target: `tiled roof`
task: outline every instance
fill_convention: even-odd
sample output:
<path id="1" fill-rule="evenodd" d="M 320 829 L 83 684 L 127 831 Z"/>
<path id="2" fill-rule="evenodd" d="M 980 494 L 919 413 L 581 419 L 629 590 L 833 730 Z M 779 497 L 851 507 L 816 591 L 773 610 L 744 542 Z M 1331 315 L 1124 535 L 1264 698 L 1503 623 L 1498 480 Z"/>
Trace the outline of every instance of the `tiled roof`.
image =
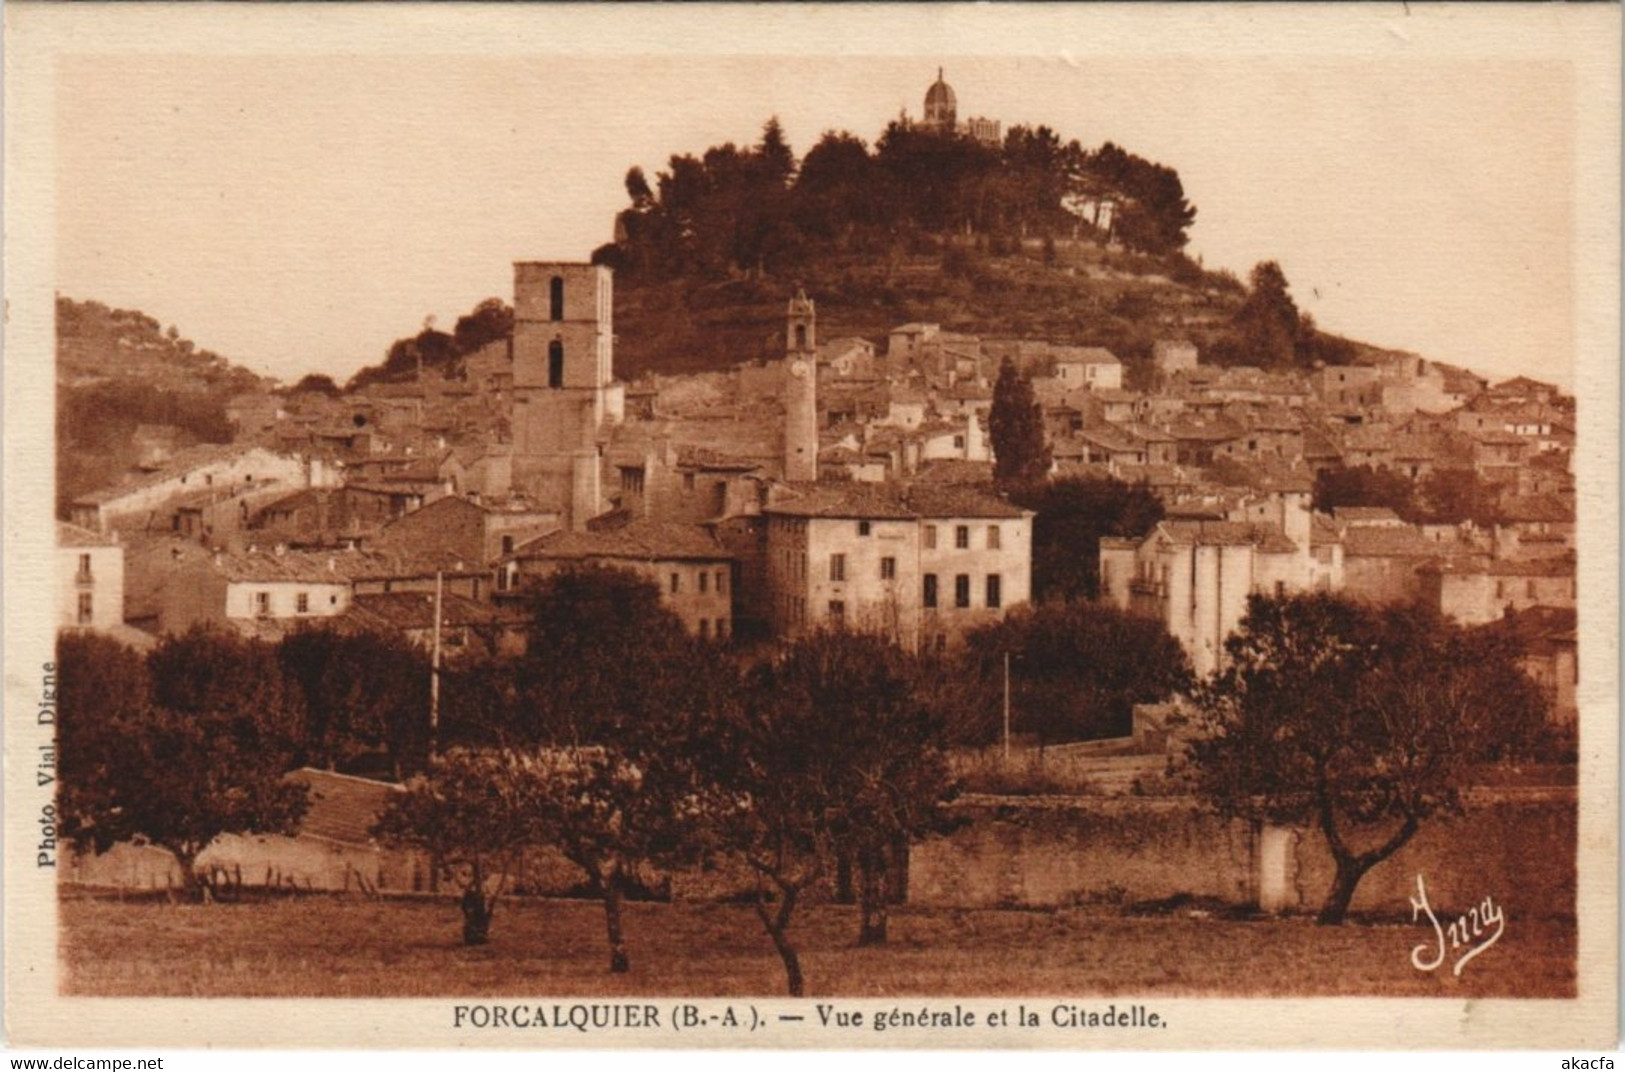
<path id="1" fill-rule="evenodd" d="M 862 482 L 839 484 L 791 484 L 785 497 L 764 507 L 764 512 L 799 517 L 811 517 L 885 519 L 910 519 L 917 515 L 904 503 L 899 485 Z"/>
<path id="2" fill-rule="evenodd" d="M 449 553 L 375 550 L 364 551 L 344 550 L 330 553 L 291 551 L 281 553 L 253 551 L 242 553 L 220 553 L 207 559 L 214 569 L 231 582 L 260 582 L 291 581 L 307 583 L 346 584 L 353 581 L 432 577 L 437 571 L 464 577 L 481 574 L 484 570 Z"/>
<path id="3" fill-rule="evenodd" d="M 82 547 L 96 547 L 117 546 L 118 541 L 110 536 L 101 534 L 74 524 L 58 521 L 56 525 L 56 543 L 59 548 Z"/>
<path id="4" fill-rule="evenodd" d="M 992 493 L 991 488 L 935 481 L 921 481 L 910 485 L 862 483 L 839 485 L 790 485 L 793 495 L 768 506 L 764 512 L 801 517 L 873 519 L 957 518 L 962 517 L 1015 518 L 1023 517 L 1025 512 Z"/>
<path id="5" fill-rule="evenodd" d="M 1112 451 L 1143 451 L 1144 445 L 1133 433 L 1127 429 L 1107 423 L 1101 423 L 1078 433 L 1078 437 L 1085 442 Z"/>
<path id="6" fill-rule="evenodd" d="M 1503 500 L 1499 511 L 1506 520 L 1513 522 L 1573 523 L 1575 519 L 1573 502 L 1562 496 L 1549 495 L 1509 497 Z"/>
<path id="7" fill-rule="evenodd" d="M 1334 518 L 1339 522 L 1356 524 L 1378 522 L 1399 522 L 1399 517 L 1392 509 L 1383 507 L 1350 506 L 1334 508 L 1332 512 Z"/>
<path id="8" fill-rule="evenodd" d="M 433 628 L 435 598 L 433 592 L 397 592 L 393 593 L 357 595 L 341 618 L 347 624 L 365 628 L 382 628 L 400 630 Z M 441 622 L 446 627 L 490 625 L 503 621 L 504 615 L 489 604 L 477 602 L 455 593 L 443 592 L 441 598 Z"/>
<path id="9" fill-rule="evenodd" d="M 1128 483 L 1143 481 L 1154 487 L 1177 487 L 1191 482 L 1184 470 L 1177 466 L 1160 465 L 1123 465 L 1119 467 L 1118 474 L 1119 478 Z"/>
<path id="10" fill-rule="evenodd" d="M 983 518 L 1018 518 L 1024 516 L 1025 512 L 997 495 L 988 487 L 940 483 L 917 483 L 908 488 L 908 504 L 920 517 L 937 518 L 978 517 Z"/>
<path id="11" fill-rule="evenodd" d="M 1354 526 L 1343 531 L 1342 538 L 1346 556 L 1371 557 L 1432 557 L 1440 555 L 1445 549 L 1439 543 L 1427 540 L 1414 526 Z"/>
<path id="12" fill-rule="evenodd" d="M 303 767 L 286 775 L 287 782 L 308 786 L 310 805 L 301 823 L 300 833 L 340 842 L 365 845 L 372 841 L 370 830 L 384 811 L 393 795 L 403 790 L 399 785 Z"/>
<path id="13" fill-rule="evenodd" d="M 525 543 L 514 556 L 521 559 L 569 559 L 622 558 L 643 561 L 685 559 L 718 560 L 728 559 L 731 555 L 700 525 L 638 519 L 618 528 L 585 532 L 562 531 Z"/>
<path id="14" fill-rule="evenodd" d="M 1052 351 L 1056 364 L 1120 365 L 1121 361 L 1107 349 L 1099 347 L 1053 347 Z"/>
<path id="15" fill-rule="evenodd" d="M 90 492 L 75 499 L 74 504 L 97 505 L 116 500 L 138 490 L 159 485 L 207 465 L 231 460 L 265 448 L 252 445 L 201 445 L 177 452 L 165 461 L 161 468 L 125 483 Z"/>
<path id="16" fill-rule="evenodd" d="M 1487 560 L 1481 557 L 1438 562 L 1427 567 L 1435 572 L 1458 575 L 1477 575 L 1511 577 L 1552 577 L 1575 576 L 1576 560 L 1571 554 L 1550 557 L 1522 559 L 1497 559 Z"/>
<path id="17" fill-rule="evenodd" d="M 1516 434 L 1502 430 L 1491 430 L 1472 433 L 1472 438 L 1479 444 L 1490 446 L 1521 446 L 1528 442 L 1525 438 Z"/>
<path id="18" fill-rule="evenodd" d="M 1239 438 L 1244 431 L 1232 421 L 1226 418 L 1205 422 L 1183 419 L 1173 424 L 1168 431 L 1178 440 L 1222 442 Z"/>
<path id="19" fill-rule="evenodd" d="M 1227 521 L 1187 520 L 1165 520 L 1158 526 L 1175 544 L 1205 546 L 1229 546 L 1250 544 L 1267 553 L 1291 553 L 1297 550 L 1296 545 L 1279 530 L 1271 526 Z"/>

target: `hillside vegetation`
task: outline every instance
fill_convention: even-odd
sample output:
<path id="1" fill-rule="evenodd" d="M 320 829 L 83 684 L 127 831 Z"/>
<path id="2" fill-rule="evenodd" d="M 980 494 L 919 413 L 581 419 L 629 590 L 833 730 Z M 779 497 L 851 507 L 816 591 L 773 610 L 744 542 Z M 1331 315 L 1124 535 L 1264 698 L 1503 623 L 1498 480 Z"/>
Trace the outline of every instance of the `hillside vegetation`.
<path id="1" fill-rule="evenodd" d="M 235 395 L 267 388 L 265 380 L 198 345 L 144 313 L 58 296 L 56 305 L 57 357 L 57 509 L 60 517 L 74 498 L 110 484 L 143 459 L 143 442 L 160 443 L 171 449 L 203 443 L 230 443 L 235 432 L 226 415 L 226 401 Z"/>
<path id="2" fill-rule="evenodd" d="M 1196 213 L 1175 170 L 1108 143 L 1091 151 L 1045 127 L 1014 126 L 999 145 L 894 121 L 872 147 L 847 132 L 828 132 L 799 160 L 771 118 L 754 146 L 723 145 L 673 157 L 652 180 L 637 166 L 625 175 L 628 207 L 616 216 L 616 241 L 593 252 L 593 260 L 616 268 L 617 375 L 713 371 L 782 352 L 783 306 L 799 285 L 818 303 L 822 338 L 857 335 L 879 340 L 895 325 L 918 320 L 986 338 L 1026 338 L 1108 347 L 1127 363 L 1129 384 L 1140 383 L 1156 338 L 1188 337 L 1215 363 L 1276 366 L 1350 360 L 1355 347 L 1318 331 L 1296 308 L 1278 265 L 1261 264 L 1246 286 L 1231 272 L 1209 272 L 1183 252 Z M 459 320 L 454 333 L 426 329 L 388 347 L 384 363 L 362 370 L 349 386 L 412 379 L 420 368 L 456 376 L 463 356 L 511 330 L 511 308 L 493 297 Z"/>

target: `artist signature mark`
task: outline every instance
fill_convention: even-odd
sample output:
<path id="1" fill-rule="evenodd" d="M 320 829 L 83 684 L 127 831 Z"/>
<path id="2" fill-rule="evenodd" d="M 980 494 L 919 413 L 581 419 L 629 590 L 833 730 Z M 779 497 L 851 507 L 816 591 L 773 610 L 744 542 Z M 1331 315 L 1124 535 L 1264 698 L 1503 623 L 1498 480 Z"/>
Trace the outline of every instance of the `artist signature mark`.
<path id="1" fill-rule="evenodd" d="M 1418 970 L 1431 972 L 1441 967 L 1447 959 L 1453 959 L 1452 973 L 1459 977 L 1466 964 L 1496 943 L 1506 930 L 1506 921 L 1503 909 L 1489 896 L 1447 925 L 1442 925 L 1429 904 L 1423 875 L 1417 874 L 1417 894 L 1411 898 L 1414 922 L 1425 915 L 1434 932 L 1434 940 L 1415 946 L 1411 952 L 1411 962 Z"/>

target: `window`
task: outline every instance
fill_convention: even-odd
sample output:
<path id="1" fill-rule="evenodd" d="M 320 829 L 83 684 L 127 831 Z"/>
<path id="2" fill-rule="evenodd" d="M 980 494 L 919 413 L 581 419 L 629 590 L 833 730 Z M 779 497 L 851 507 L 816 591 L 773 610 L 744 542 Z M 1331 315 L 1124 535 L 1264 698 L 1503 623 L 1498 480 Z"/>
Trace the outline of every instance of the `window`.
<path id="1" fill-rule="evenodd" d="M 92 623 L 94 615 L 93 608 L 93 592 L 79 592 L 77 599 L 77 623 L 81 625 L 87 625 Z"/>
<path id="2" fill-rule="evenodd" d="M 923 527 L 923 546 L 927 549 L 935 549 L 937 546 L 937 526 L 928 524 Z"/>
<path id="3" fill-rule="evenodd" d="M 306 592 L 299 592 L 296 596 L 296 613 L 301 614 L 309 613 L 309 594 Z"/>
<path id="4" fill-rule="evenodd" d="M 718 640 L 725 640 L 728 635 L 729 622 L 727 618 L 718 618 L 716 621 L 716 635 Z"/>
<path id="5" fill-rule="evenodd" d="M 564 319 L 564 280 L 558 276 L 553 276 L 550 281 L 550 320 L 559 321 Z"/>
<path id="6" fill-rule="evenodd" d="M 807 347 L 807 327 L 803 324 L 798 324 L 795 328 L 795 349 L 804 351 Z"/>
<path id="7" fill-rule="evenodd" d="M 702 618 L 698 624 L 698 635 L 702 640 L 706 640 L 710 638 L 710 620 Z"/>
<path id="8" fill-rule="evenodd" d="M 672 572 L 669 577 L 670 592 L 674 595 L 680 593 L 680 586 L 681 578 L 679 573 Z"/>
<path id="9" fill-rule="evenodd" d="M 708 592 L 709 574 L 702 570 L 697 573 L 698 590 L 700 594 L 704 594 Z"/>
<path id="10" fill-rule="evenodd" d="M 683 474 L 683 489 L 686 493 L 695 491 L 696 481 L 695 473 L 690 471 Z"/>
<path id="11" fill-rule="evenodd" d="M 269 616 L 270 612 L 270 592 L 260 591 L 254 594 L 254 603 L 256 616 L 263 617 Z"/>
<path id="12" fill-rule="evenodd" d="M 716 578 L 715 589 L 718 595 L 726 594 L 727 588 L 727 583 L 728 570 L 717 570 L 715 576 Z"/>
<path id="13" fill-rule="evenodd" d="M 999 525 L 989 525 L 987 531 L 987 547 L 991 550 L 997 550 L 1001 548 L 1001 534 Z"/>
<path id="14" fill-rule="evenodd" d="M 78 566 L 76 579 L 81 582 L 88 582 L 92 580 L 91 557 L 90 553 L 82 553 L 78 555 Z"/>
<path id="15" fill-rule="evenodd" d="M 871 533 L 871 523 L 866 520 L 860 520 L 857 524 L 857 529 L 859 537 L 868 537 Z"/>
<path id="16" fill-rule="evenodd" d="M 956 450 L 965 448 L 965 436 L 961 435 L 955 435 L 953 442 Z"/>
<path id="17" fill-rule="evenodd" d="M 935 648 L 938 653 L 945 652 L 947 644 L 947 638 L 946 634 L 940 633 L 935 636 Z"/>
<path id="18" fill-rule="evenodd" d="M 896 576 L 896 559 L 890 556 L 881 558 L 880 565 L 880 576 L 882 580 L 895 580 Z"/>
<path id="19" fill-rule="evenodd" d="M 955 579 L 955 608 L 967 608 L 971 606 L 970 591 L 970 576 L 966 574 L 958 574 Z"/>
<path id="20" fill-rule="evenodd" d="M 512 553 L 514 546 L 514 539 L 512 535 L 503 535 L 501 538 L 501 553 L 506 555 Z"/>
<path id="21" fill-rule="evenodd" d="M 828 603 L 830 619 L 837 624 L 844 623 L 845 606 L 844 601 L 835 600 Z"/>
<path id="22" fill-rule="evenodd" d="M 938 577 L 934 574 L 926 574 L 923 578 L 923 605 L 927 608 L 935 608 L 938 604 Z"/>
<path id="23" fill-rule="evenodd" d="M 969 536 L 969 526 L 961 525 L 955 527 L 955 545 L 956 549 L 968 549 L 970 545 Z"/>
<path id="24" fill-rule="evenodd" d="M 991 574 L 986 577 L 985 594 L 987 607 L 991 609 L 999 609 L 1002 604 L 1002 580 L 1000 574 Z"/>
<path id="25" fill-rule="evenodd" d="M 562 341 L 556 339 L 549 343 L 548 358 L 548 384 L 550 388 L 562 388 L 564 378 L 564 351 Z"/>
<path id="26" fill-rule="evenodd" d="M 829 579 L 836 582 L 845 581 L 846 577 L 846 555 L 839 553 L 835 553 L 830 555 L 829 570 Z"/>

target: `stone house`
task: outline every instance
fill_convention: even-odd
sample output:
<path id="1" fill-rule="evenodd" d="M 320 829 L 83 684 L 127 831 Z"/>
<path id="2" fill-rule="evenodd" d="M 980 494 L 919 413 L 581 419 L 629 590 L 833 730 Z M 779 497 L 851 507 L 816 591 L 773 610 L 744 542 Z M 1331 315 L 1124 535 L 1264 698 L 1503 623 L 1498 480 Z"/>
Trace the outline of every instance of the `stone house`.
<path id="1" fill-rule="evenodd" d="M 1211 673 L 1222 664 L 1224 642 L 1244 617 L 1249 594 L 1305 591 L 1314 585 L 1306 507 L 1293 507 L 1301 511 L 1302 544 L 1294 541 L 1277 525 L 1227 521 L 1163 520 L 1143 539 L 1102 538 L 1100 550 L 1100 580 L 1103 597 L 1121 609 L 1157 619 L 1182 646 L 1199 676 Z"/>
<path id="2" fill-rule="evenodd" d="M 1122 389 L 1122 362 L 1108 350 L 1098 347 L 1052 347 L 1056 378 L 1065 389 L 1118 390 Z"/>
<path id="3" fill-rule="evenodd" d="M 159 510 L 173 498 L 207 488 L 239 492 L 248 488 L 281 487 L 289 489 L 334 484 L 333 474 L 319 463 L 253 446 L 204 446 L 181 451 L 168 458 L 162 467 L 124 483 L 79 497 L 71 505 L 71 519 L 77 526 L 98 532 L 117 525 L 134 524 L 149 526 Z"/>
<path id="4" fill-rule="evenodd" d="M 1420 570 L 1421 598 L 1464 625 L 1477 625 L 1496 620 L 1507 614 L 1537 607 L 1571 609 L 1576 605 L 1575 559 L 1570 555 L 1546 558 L 1506 560 L 1466 559 L 1433 563 Z"/>
<path id="5" fill-rule="evenodd" d="M 116 537 L 64 522 L 56 522 L 56 557 L 59 598 L 58 629 L 113 631 L 124 624 L 124 549 Z"/>
<path id="6" fill-rule="evenodd" d="M 851 628 L 881 633 L 908 647 L 947 648 L 971 628 L 1000 618 L 1009 608 L 1031 600 L 1031 515 L 983 489 L 956 484 L 917 484 L 793 486 L 763 509 L 767 520 L 767 578 L 771 596 L 770 619 L 774 632 L 790 638 L 825 628 Z"/>
<path id="7" fill-rule="evenodd" d="M 433 551 L 452 555 L 468 563 L 494 563 L 520 545 L 560 528 L 561 520 L 557 512 L 525 509 L 501 510 L 457 496 L 447 496 L 397 518 L 381 528 L 374 543 L 375 547 L 411 551 Z"/>
<path id="8" fill-rule="evenodd" d="M 727 640 L 734 632 L 735 559 L 707 527 L 695 524 L 637 518 L 619 527 L 582 532 L 560 531 L 520 546 L 504 561 L 498 587 L 509 601 L 534 581 L 584 564 L 623 569 L 642 575 L 658 588 L 662 603 L 673 611 L 690 633 L 704 639 Z"/>

